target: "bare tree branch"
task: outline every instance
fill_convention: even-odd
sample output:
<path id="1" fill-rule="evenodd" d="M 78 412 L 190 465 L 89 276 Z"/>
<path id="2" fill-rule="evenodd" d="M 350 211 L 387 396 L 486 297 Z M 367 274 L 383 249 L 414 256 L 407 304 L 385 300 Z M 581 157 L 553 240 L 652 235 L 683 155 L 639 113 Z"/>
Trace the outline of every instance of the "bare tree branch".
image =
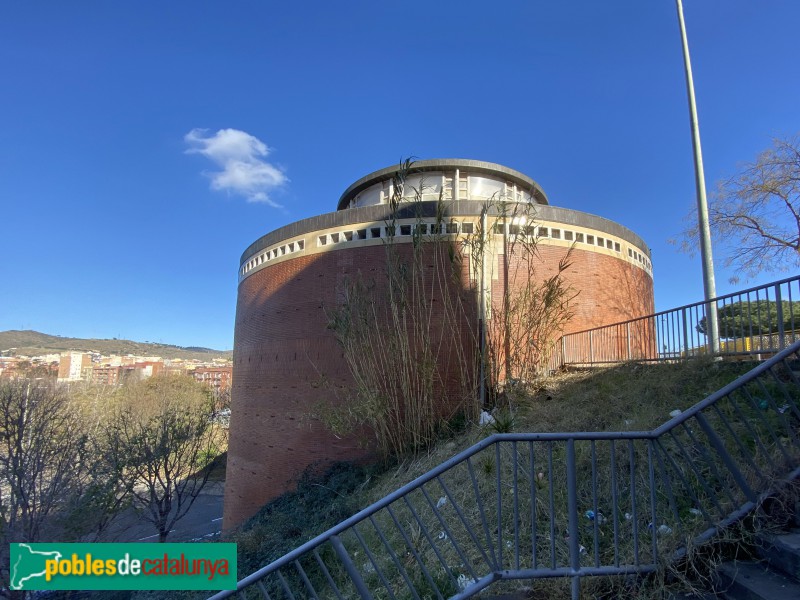
<path id="1" fill-rule="evenodd" d="M 715 244 L 721 249 L 725 258 L 723 264 L 749 279 L 762 272 L 780 272 L 800 267 L 800 135 L 793 138 L 775 140 L 772 148 L 761 153 L 754 162 L 743 166 L 741 172 L 720 184 L 709 206 L 709 219 Z M 695 218 L 683 234 L 682 249 L 693 255 L 699 243 Z"/>
<path id="2" fill-rule="evenodd" d="M 159 541 L 164 542 L 176 523 L 184 517 L 208 481 L 210 471 L 207 467 L 224 446 L 224 430 L 216 426 L 213 417 L 213 402 L 207 390 L 187 378 L 169 376 L 153 378 L 127 389 L 128 403 L 117 415 L 107 430 L 111 460 L 118 470 L 124 473 L 136 507 L 141 511 L 143 518 L 153 524 L 159 535 Z"/>
<path id="3" fill-rule="evenodd" d="M 68 398 L 58 387 L 35 380 L 20 379 L 0 382 L 0 533 L 0 590 L 8 589 L 8 551 L 10 542 L 30 542 L 45 541 L 62 533 L 54 517 L 64 508 L 67 499 L 81 484 L 80 480 L 85 472 L 86 437 L 81 434 L 77 417 L 70 409 Z"/>

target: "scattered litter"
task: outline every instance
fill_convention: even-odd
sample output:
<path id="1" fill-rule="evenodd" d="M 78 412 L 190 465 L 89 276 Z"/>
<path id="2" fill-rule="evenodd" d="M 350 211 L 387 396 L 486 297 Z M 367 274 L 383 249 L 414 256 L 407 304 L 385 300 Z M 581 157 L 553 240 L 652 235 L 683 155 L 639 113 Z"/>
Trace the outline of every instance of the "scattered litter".
<path id="1" fill-rule="evenodd" d="M 606 519 L 603 514 L 599 510 L 596 514 L 593 510 L 587 510 L 585 514 L 586 518 L 592 521 L 596 521 L 598 524 L 602 524 Z"/>
<path id="2" fill-rule="evenodd" d="M 624 423 L 626 426 L 630 426 L 633 422 L 632 420 L 628 419 L 627 418 L 624 422 Z"/>
<path id="3" fill-rule="evenodd" d="M 787 403 L 778 409 L 778 411 L 780 414 L 784 414 L 790 407 L 791 406 Z"/>
<path id="4" fill-rule="evenodd" d="M 509 539 L 507 542 L 506 540 L 506 547 L 510 549 L 511 547 L 512 549 L 512 543 Z"/>
<path id="5" fill-rule="evenodd" d="M 436 504 L 436 508 L 440 508 L 446 504 L 448 502 L 447 501 L 446 497 L 440 497 L 437 502 Z"/>
<path id="6" fill-rule="evenodd" d="M 683 413 L 682 412 L 680 409 L 676 409 L 672 411 L 668 414 L 673 418 L 678 416 Z"/>
<path id="7" fill-rule="evenodd" d="M 692 508 L 688 510 L 692 515 L 696 516 L 700 516 L 702 515 L 702 511 L 696 508 Z"/>
<path id="8" fill-rule="evenodd" d="M 469 577 L 465 574 L 460 574 L 457 579 L 458 590 L 462 592 L 466 590 L 468 586 L 476 582 L 477 581 Z"/>
<path id="9" fill-rule="evenodd" d="M 543 480 L 545 476 L 543 472 L 539 472 L 537 475 L 537 479 L 540 481 L 542 481 Z"/>
<path id="10" fill-rule="evenodd" d="M 759 408 L 763 410 L 765 410 L 768 408 L 769 404 L 767 400 L 761 400 L 759 403 Z"/>
<path id="11" fill-rule="evenodd" d="M 495 418 L 491 414 L 486 411 L 481 411 L 479 419 L 479 425 L 483 426 L 486 425 L 490 425 L 495 423 Z"/>
<path id="12" fill-rule="evenodd" d="M 625 520 L 630 520 L 632 519 L 632 515 L 631 514 L 626 512 L 624 515 Z"/>
<path id="13" fill-rule="evenodd" d="M 438 539 L 441 540 L 446 540 L 448 537 L 446 533 L 447 532 L 441 531 L 438 536 Z"/>
<path id="14" fill-rule="evenodd" d="M 581 545 L 580 544 L 579 549 L 580 554 L 586 554 L 587 552 L 587 550 L 585 546 Z"/>
<path id="15" fill-rule="evenodd" d="M 673 530 L 665 524 L 661 524 L 657 529 L 657 533 L 662 535 L 666 535 L 671 534 Z M 652 522 L 648 524 L 648 530 L 652 531 L 654 527 Z"/>

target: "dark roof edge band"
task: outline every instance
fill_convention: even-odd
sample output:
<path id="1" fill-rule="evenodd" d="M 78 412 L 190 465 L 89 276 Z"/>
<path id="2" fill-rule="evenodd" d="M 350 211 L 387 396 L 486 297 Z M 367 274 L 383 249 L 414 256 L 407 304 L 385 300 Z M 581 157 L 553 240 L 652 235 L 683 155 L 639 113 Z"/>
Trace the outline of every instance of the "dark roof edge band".
<path id="1" fill-rule="evenodd" d="M 241 256 L 240 267 L 246 263 L 253 255 L 279 242 L 318 231 L 360 223 L 382 224 L 392 219 L 388 205 L 382 204 L 337 211 L 303 219 L 279 228 L 259 238 L 247 248 Z M 616 236 L 635 246 L 652 260 L 649 248 L 639 236 L 627 228 L 606 218 L 570 209 L 545 205 L 536 205 L 534 218 L 538 220 L 556 222 L 566 225 L 583 227 Z M 447 201 L 442 212 L 435 200 L 401 205 L 395 219 L 434 218 L 440 213 L 446 218 L 471 217 L 480 216 L 484 206 L 483 202 L 469 201 Z M 490 213 L 497 214 L 497 205 Z"/>

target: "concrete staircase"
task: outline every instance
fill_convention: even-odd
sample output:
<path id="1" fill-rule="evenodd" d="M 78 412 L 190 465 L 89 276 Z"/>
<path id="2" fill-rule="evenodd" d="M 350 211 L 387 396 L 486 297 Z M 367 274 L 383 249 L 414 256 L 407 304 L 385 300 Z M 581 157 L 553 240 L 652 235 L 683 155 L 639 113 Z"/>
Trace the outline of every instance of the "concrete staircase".
<path id="1" fill-rule="evenodd" d="M 771 518 L 767 512 L 767 520 L 771 522 L 777 521 L 784 524 L 782 532 L 757 534 L 753 550 L 754 557 L 749 560 L 733 560 L 720 564 L 715 575 L 714 589 L 695 593 L 670 593 L 665 596 L 669 600 L 800 600 L 800 502 L 796 502 L 791 520 L 787 520 L 785 513 L 783 517 Z M 489 592 L 479 597 L 483 600 L 529 600 L 541 597 L 526 590 L 517 592 L 494 595 Z"/>
<path id="2" fill-rule="evenodd" d="M 794 523 L 788 523 L 784 531 L 777 533 L 759 534 L 756 539 L 754 560 L 737 560 L 724 563 L 718 568 L 715 590 L 719 598 L 726 600 L 800 600 L 800 502 L 795 507 Z"/>

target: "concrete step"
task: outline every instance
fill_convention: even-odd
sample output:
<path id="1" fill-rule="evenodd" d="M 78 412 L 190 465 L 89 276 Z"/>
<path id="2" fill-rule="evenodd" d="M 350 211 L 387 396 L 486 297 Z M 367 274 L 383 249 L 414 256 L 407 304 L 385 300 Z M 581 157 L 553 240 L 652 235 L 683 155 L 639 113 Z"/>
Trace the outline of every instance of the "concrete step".
<path id="1" fill-rule="evenodd" d="M 717 571 L 718 582 L 715 589 L 719 595 L 726 600 L 798 600 L 800 596 L 800 583 L 778 572 L 767 569 L 764 564 L 750 561 L 732 561 L 721 564 Z"/>
<path id="2" fill-rule="evenodd" d="M 800 582 L 800 530 L 793 530 L 787 533 L 779 534 L 763 534 L 758 536 L 757 549 L 758 555 L 773 569 L 779 570 L 795 580 Z"/>

